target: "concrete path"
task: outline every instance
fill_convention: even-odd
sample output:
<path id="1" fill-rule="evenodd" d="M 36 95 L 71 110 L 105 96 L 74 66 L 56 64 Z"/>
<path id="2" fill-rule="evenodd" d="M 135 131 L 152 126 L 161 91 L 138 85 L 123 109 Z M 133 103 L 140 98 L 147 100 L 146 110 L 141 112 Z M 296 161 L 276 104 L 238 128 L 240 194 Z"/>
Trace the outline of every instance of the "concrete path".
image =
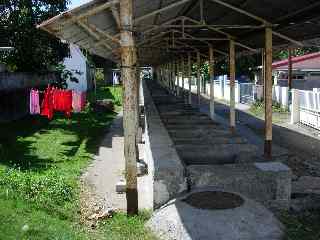
<path id="1" fill-rule="evenodd" d="M 243 199 L 243 204 L 235 208 L 217 209 L 209 209 L 192 206 L 186 201 L 192 195 L 206 191 L 214 191 L 217 189 L 199 189 L 171 201 L 162 208 L 155 212 L 147 225 L 158 236 L 162 239 L 171 240 L 280 240 L 284 238 L 283 226 L 271 212 L 261 205 L 240 195 L 236 195 Z M 221 199 L 215 199 L 213 195 L 209 200 L 219 202 Z M 197 200 L 203 201 L 198 196 Z M 225 202 L 228 201 L 226 197 Z"/>
<path id="2" fill-rule="evenodd" d="M 105 207 L 109 207 L 125 211 L 126 209 L 126 194 L 118 194 L 116 191 L 116 184 L 120 181 L 125 181 L 125 175 L 124 177 L 125 169 L 124 147 L 123 126 L 122 122 L 123 116 L 121 111 L 114 120 L 108 132 L 101 143 L 98 154 L 88 168 L 86 173 L 83 176 L 85 182 L 91 186 L 93 193 L 101 200 L 102 200 Z M 152 199 L 152 188 L 148 180 L 148 176 L 143 176 L 138 178 L 139 208 L 142 209 L 151 209 L 153 206 Z M 139 143 L 139 155 L 140 159 L 144 159 L 144 145 Z"/>
<path id="3" fill-rule="evenodd" d="M 183 99 L 174 96 L 166 92 L 166 90 L 155 83 L 151 86 L 153 100 L 158 110 L 160 116 L 169 134 L 182 161 L 187 165 L 193 165 L 239 163 L 245 159 L 246 162 L 254 162 L 259 161 L 257 148 L 253 144 L 249 144 L 246 139 L 240 135 L 231 133 L 228 127 L 213 121 L 205 114 L 201 113 L 197 108 L 184 103 Z"/>

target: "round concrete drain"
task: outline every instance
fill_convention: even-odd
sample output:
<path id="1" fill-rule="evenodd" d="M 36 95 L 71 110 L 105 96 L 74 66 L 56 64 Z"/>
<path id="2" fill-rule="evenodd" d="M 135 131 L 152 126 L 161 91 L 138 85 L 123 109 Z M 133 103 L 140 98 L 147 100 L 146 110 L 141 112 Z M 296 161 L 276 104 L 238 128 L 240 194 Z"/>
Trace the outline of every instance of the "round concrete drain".
<path id="1" fill-rule="evenodd" d="M 199 192 L 193 193 L 186 197 L 183 201 L 192 206 L 196 208 L 203 209 L 213 210 L 224 209 L 230 209 L 240 207 L 244 202 L 243 198 L 235 194 L 226 192 L 218 191 L 202 191 L 204 192 Z"/>

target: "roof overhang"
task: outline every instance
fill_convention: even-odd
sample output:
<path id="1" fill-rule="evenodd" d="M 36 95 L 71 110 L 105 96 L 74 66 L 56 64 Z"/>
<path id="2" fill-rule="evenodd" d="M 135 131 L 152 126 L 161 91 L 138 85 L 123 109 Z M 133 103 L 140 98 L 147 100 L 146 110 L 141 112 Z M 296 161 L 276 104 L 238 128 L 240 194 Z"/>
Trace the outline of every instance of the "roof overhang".
<path id="1" fill-rule="evenodd" d="M 303 46 L 305 41 L 319 37 L 320 9 L 320 0 L 303 0 L 292 2 L 292 0 L 269 0 L 268 3 L 254 0 L 134 0 L 134 23 L 135 39 L 138 50 L 140 63 L 149 65 L 158 64 L 167 60 L 169 56 L 174 56 L 188 52 L 201 52 L 201 56 L 208 57 L 208 47 L 213 46 L 217 55 L 224 56 L 228 55 L 228 43 L 230 39 L 236 40 L 237 52 L 255 52 L 264 46 L 264 30 L 266 26 L 272 27 L 274 36 L 274 46 L 288 47 L 288 45 Z M 76 44 L 92 53 L 118 62 L 120 54 L 120 41 L 119 0 L 95 0 L 81 6 L 63 13 L 39 25 L 40 28 L 68 42 Z"/>

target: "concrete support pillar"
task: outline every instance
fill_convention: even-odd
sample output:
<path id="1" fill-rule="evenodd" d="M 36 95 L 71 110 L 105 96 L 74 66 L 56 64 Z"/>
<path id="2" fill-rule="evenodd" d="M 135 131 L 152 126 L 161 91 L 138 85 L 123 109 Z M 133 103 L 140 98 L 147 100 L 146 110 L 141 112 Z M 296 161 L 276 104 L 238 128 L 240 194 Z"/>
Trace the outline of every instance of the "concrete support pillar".
<path id="1" fill-rule="evenodd" d="M 127 208 L 127 214 L 132 215 L 138 213 L 138 202 L 137 179 L 137 171 L 138 149 L 136 139 L 137 134 L 138 116 L 137 109 L 138 111 L 138 89 L 137 91 L 138 85 L 136 70 L 136 52 L 133 35 L 133 5 L 132 0 L 121 0 L 120 3 L 121 41 L 121 60 L 122 66 L 121 70 L 124 87 L 124 110 L 123 116 L 124 138 L 124 153 L 126 164 L 126 186 Z"/>
<path id="2" fill-rule="evenodd" d="M 230 127 L 232 132 L 236 131 L 235 130 L 235 44 L 234 40 L 230 40 L 229 58 L 230 82 Z"/>
<path id="3" fill-rule="evenodd" d="M 210 116 L 213 121 L 215 117 L 214 102 L 214 60 L 213 49 L 211 46 L 209 49 L 209 67 L 210 85 Z"/>
<path id="4" fill-rule="evenodd" d="M 272 152 L 272 59 L 273 61 L 272 56 L 273 55 L 272 50 L 272 30 L 269 26 L 265 30 L 265 85 L 265 97 L 264 95 L 265 103 L 265 142 L 264 153 L 266 157 L 271 158 Z"/>
<path id="5" fill-rule="evenodd" d="M 200 52 L 197 52 L 197 103 L 200 108 L 201 101 L 201 97 L 200 84 L 201 78 L 200 67 L 201 61 L 200 56 Z"/>
<path id="6" fill-rule="evenodd" d="M 192 67 L 191 58 L 191 54 L 189 51 L 188 56 L 188 86 L 189 90 L 188 95 L 188 103 L 191 104 L 192 104 L 192 93 L 191 88 L 192 72 Z"/>
<path id="7" fill-rule="evenodd" d="M 292 96 L 292 104 L 291 115 L 291 119 L 290 123 L 293 124 L 299 123 L 300 121 L 300 105 L 299 90 L 297 89 L 293 89 L 291 90 Z"/>

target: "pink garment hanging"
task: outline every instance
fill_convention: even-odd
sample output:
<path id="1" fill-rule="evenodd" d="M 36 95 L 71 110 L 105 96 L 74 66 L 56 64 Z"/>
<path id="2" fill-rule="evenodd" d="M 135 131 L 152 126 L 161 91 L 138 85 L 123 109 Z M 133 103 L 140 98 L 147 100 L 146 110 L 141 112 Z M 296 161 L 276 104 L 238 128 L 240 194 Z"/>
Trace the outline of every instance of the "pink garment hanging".
<path id="1" fill-rule="evenodd" d="M 81 111 L 84 110 L 84 109 L 86 105 L 86 92 L 82 92 L 81 95 L 80 99 L 81 97 L 80 103 L 81 107 Z"/>
<path id="2" fill-rule="evenodd" d="M 72 107 L 74 112 L 77 113 L 81 112 L 82 108 L 81 110 L 81 93 L 77 91 L 73 90 L 72 93 Z"/>
<path id="3" fill-rule="evenodd" d="M 82 92 L 74 90 L 72 92 L 72 103 L 73 111 L 75 112 L 79 112 L 83 111 L 86 105 L 86 92 Z"/>
<path id="4" fill-rule="evenodd" d="M 39 114 L 40 114 L 40 110 L 39 97 L 39 91 L 37 90 L 33 90 L 33 88 L 30 92 L 30 114 L 34 115 Z"/>

